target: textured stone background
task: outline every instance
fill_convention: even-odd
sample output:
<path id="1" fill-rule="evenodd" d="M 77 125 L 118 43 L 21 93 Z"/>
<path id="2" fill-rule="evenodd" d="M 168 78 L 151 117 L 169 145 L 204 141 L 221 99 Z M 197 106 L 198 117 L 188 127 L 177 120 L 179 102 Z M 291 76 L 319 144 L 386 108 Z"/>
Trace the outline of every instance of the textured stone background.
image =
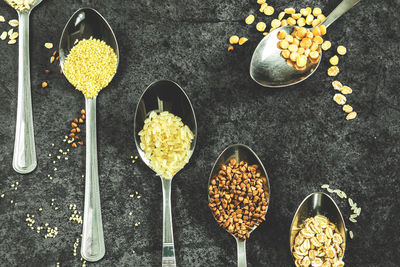
<path id="1" fill-rule="evenodd" d="M 256 21 L 263 20 L 269 23 L 272 18 L 260 14 L 255 0 L 193 1 L 176 0 L 156 1 L 45 0 L 31 14 L 31 66 L 32 96 L 38 167 L 32 174 L 24 175 L 15 174 L 11 166 L 14 137 L 17 93 L 17 48 L 0 41 L 0 122 L 0 192 L 6 195 L 0 202 L 0 266 L 55 266 L 58 261 L 63 266 L 81 266 L 80 256 L 73 257 L 73 242 L 80 236 L 81 225 L 67 221 L 71 213 L 67 205 L 75 202 L 79 210 L 83 210 L 84 172 L 84 147 L 69 152 L 69 161 L 57 160 L 55 173 L 53 161 L 58 148 L 67 149 L 62 137 L 68 133 L 71 121 L 84 105 L 84 99 L 57 71 L 56 65 L 49 67 L 50 51 L 42 47 L 46 41 L 57 43 L 65 23 L 75 10 L 84 6 L 94 7 L 109 21 L 117 36 L 121 53 L 121 61 L 116 79 L 98 96 L 98 152 L 103 218 L 107 252 L 103 260 L 92 266 L 160 266 L 161 252 L 161 182 L 141 161 L 132 165 L 130 156 L 136 154 L 133 136 L 133 113 L 141 92 L 153 81 L 163 78 L 175 80 L 184 88 L 191 99 L 198 119 L 198 144 L 189 165 L 175 177 L 173 184 L 173 216 L 178 266 L 234 266 L 236 262 L 235 240 L 216 224 L 207 205 L 207 184 L 209 172 L 220 151 L 230 144 L 239 142 L 251 146 L 265 164 L 270 178 L 272 194 L 267 219 L 252 235 L 247 244 L 248 266 L 293 266 L 289 250 L 289 227 L 296 208 L 304 197 L 326 183 L 342 189 L 363 208 L 358 224 L 346 223 L 355 235 L 355 240 L 349 240 L 345 260 L 347 266 L 398 266 L 400 239 L 398 234 L 399 186 L 399 65 L 399 0 L 376 1 L 364 0 L 329 28 L 328 37 L 334 45 L 343 44 L 348 48 L 348 54 L 341 58 L 339 79 L 355 91 L 348 99 L 360 116 L 354 121 L 344 121 L 345 114 L 332 100 L 334 92 L 329 83 L 333 80 L 325 74 L 334 50 L 326 52 L 319 70 L 309 79 L 298 85 L 277 90 L 261 88 L 247 74 L 252 52 L 262 35 L 242 21 L 249 13 L 256 13 Z M 286 7 L 320 6 L 327 15 L 340 1 L 336 0 L 271 1 L 277 12 Z M 47 239 L 26 227 L 26 213 L 35 214 L 36 225 L 46 223 L 59 228 L 56 239 Z M 233 34 L 249 37 L 249 42 L 232 53 L 227 52 L 227 39 Z M 17 17 L 14 11 L 0 1 L 0 13 L 8 19 Z M 346 202 L 334 197 L 346 217 L 350 212 Z M 17 191 L 11 191 L 10 186 L 18 180 L 20 184 Z M 132 199 L 128 195 L 136 191 L 143 197 Z M 49 81 L 49 88 L 42 89 L 40 85 L 43 80 Z M 47 67 L 54 71 L 49 77 L 43 73 Z M 1 22 L 0 31 L 8 30 L 9 26 Z M 59 208 L 56 212 L 51 205 L 51 198 Z M 135 222 L 141 222 L 140 227 L 134 227 Z M 55 178 L 49 181 L 48 173 Z"/>

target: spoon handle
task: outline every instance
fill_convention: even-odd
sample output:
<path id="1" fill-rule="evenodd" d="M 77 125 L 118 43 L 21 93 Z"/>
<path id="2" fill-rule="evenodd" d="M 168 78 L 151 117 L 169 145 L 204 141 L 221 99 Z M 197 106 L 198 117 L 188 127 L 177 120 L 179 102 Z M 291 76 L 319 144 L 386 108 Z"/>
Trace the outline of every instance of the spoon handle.
<path id="1" fill-rule="evenodd" d="M 29 12 L 18 12 L 19 16 L 19 55 L 18 78 L 18 97 L 17 110 L 16 127 L 13 160 L 13 167 L 16 172 L 23 174 L 31 172 L 36 168 L 37 164 L 35 148 L 32 110 L 31 95 L 30 72 L 29 43 Z"/>
<path id="2" fill-rule="evenodd" d="M 235 238 L 237 242 L 237 246 L 238 262 L 237 266 L 240 267 L 246 267 L 247 265 L 246 248 L 246 240 L 241 240 L 237 238 Z"/>
<path id="3" fill-rule="evenodd" d="M 327 27 L 340 17 L 355 5 L 361 0 L 343 0 L 329 15 L 323 22 L 322 25 L 324 25 Z"/>
<path id="4" fill-rule="evenodd" d="M 100 260 L 105 255 L 105 249 L 103 231 L 101 212 L 98 172 L 97 153 L 96 128 L 96 98 L 91 99 L 85 98 L 86 114 L 86 164 L 85 187 L 85 195 L 84 210 L 81 254 L 84 259 L 91 262 Z"/>
<path id="5" fill-rule="evenodd" d="M 171 210 L 171 184 L 172 180 L 165 179 L 161 179 L 162 181 L 163 197 L 163 237 L 162 260 L 162 267 L 176 267 L 176 262 L 174 245 L 173 232 L 173 228 Z"/>

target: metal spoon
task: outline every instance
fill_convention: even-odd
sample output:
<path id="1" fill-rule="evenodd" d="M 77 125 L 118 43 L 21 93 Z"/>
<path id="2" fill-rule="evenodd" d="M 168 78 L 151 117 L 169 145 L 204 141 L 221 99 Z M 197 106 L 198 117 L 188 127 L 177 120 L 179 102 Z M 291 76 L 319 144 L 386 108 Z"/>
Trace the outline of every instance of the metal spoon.
<path id="1" fill-rule="evenodd" d="M 277 45 L 280 40 L 278 39 L 277 35 L 279 31 L 284 30 L 290 34 L 293 30 L 295 26 L 285 26 L 276 29 L 263 38 L 256 48 L 253 54 L 250 66 L 250 75 L 254 81 L 265 87 L 283 87 L 292 85 L 301 82 L 315 72 L 319 65 L 322 57 L 322 52 L 318 62 L 314 63 L 308 61 L 305 70 L 298 70 L 292 66 L 289 66 L 285 60 L 281 56 L 281 50 Z M 320 25 L 324 25 L 327 27 L 361 0 L 343 0 Z"/>
<path id="2" fill-rule="evenodd" d="M 328 195 L 324 193 L 319 192 L 308 195 L 299 206 L 294 216 L 290 229 L 290 246 L 291 254 L 294 243 L 295 238 L 300 228 L 300 226 L 307 218 L 312 217 L 319 215 L 322 215 L 326 217 L 333 223 L 336 225 L 343 239 L 344 244 L 346 244 L 346 229 L 344 220 L 340 211 L 338 207 L 332 198 Z M 343 255 L 344 257 L 344 250 Z"/>
<path id="3" fill-rule="evenodd" d="M 16 172 L 23 174 L 30 173 L 36 168 L 37 164 L 34 135 L 31 95 L 30 66 L 29 39 L 29 18 L 31 11 L 43 0 L 37 0 L 29 7 L 31 8 L 23 12 L 16 9 L 19 19 L 19 45 L 18 80 L 18 91 L 17 114 L 13 161 L 13 167 Z M 9 3 L 5 0 L 8 5 Z"/>
<path id="4" fill-rule="evenodd" d="M 97 149 L 96 130 L 96 98 L 85 98 L 86 116 L 86 166 L 85 195 L 82 238 L 81 251 L 82 257 L 88 261 L 98 261 L 105 255 L 105 249 L 101 214 L 100 197 L 98 175 Z M 111 28 L 105 19 L 96 10 L 89 8 L 83 8 L 76 11 L 69 20 L 64 29 L 60 40 L 59 49 L 60 60 L 61 66 L 64 71 L 64 61 L 75 43 L 75 40 L 88 39 L 91 37 L 102 40 L 110 46 L 117 55 L 119 63 L 119 51 L 116 38 Z"/>
<path id="5" fill-rule="evenodd" d="M 214 165 L 210 175 L 207 188 L 209 188 L 212 178 L 217 175 L 220 169 L 222 164 L 227 164 L 231 159 L 235 159 L 237 162 L 244 161 L 250 164 L 257 164 L 260 168 L 262 176 L 266 177 L 267 181 L 268 202 L 267 211 L 269 206 L 270 188 L 269 180 L 265 169 L 261 161 L 252 149 L 247 146 L 242 144 L 235 144 L 227 147 L 218 157 Z M 230 234 L 236 239 L 237 245 L 238 262 L 237 266 L 242 267 L 247 266 L 246 253 L 246 240 L 241 240 L 234 235 Z M 251 233 L 257 227 L 255 227 L 249 232 Z M 207 192 L 208 197 L 209 199 L 209 195 Z M 216 219 L 213 213 L 214 218 Z"/>
<path id="6" fill-rule="evenodd" d="M 150 84 L 145 90 L 139 100 L 135 113 L 134 122 L 135 144 L 141 158 L 146 165 L 150 167 L 150 162 L 145 153 L 140 147 L 141 142 L 138 133 L 143 129 L 144 121 L 151 111 L 162 112 L 167 111 L 181 118 L 183 123 L 187 125 L 194 134 L 190 149 L 191 156 L 196 145 L 197 133 L 197 124 L 195 114 L 191 103 L 188 97 L 182 88 L 177 84 L 171 81 L 165 80 L 161 80 Z M 162 267 L 169 267 L 176 266 L 173 232 L 173 228 L 171 210 L 171 186 L 172 180 L 161 178 L 163 194 L 163 237 L 162 260 Z"/>

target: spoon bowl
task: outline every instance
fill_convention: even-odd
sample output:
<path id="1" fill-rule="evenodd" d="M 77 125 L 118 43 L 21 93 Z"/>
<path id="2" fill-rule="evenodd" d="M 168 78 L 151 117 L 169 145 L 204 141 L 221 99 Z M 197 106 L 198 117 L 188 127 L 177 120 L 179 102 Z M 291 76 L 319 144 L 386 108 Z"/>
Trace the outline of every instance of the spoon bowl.
<path id="1" fill-rule="evenodd" d="M 304 70 L 297 70 L 294 66 L 290 66 L 281 56 L 282 51 L 278 46 L 278 42 L 280 41 L 277 36 L 279 31 L 284 30 L 290 35 L 295 27 L 287 25 L 276 29 L 263 38 L 256 48 L 253 54 L 250 65 L 250 75 L 253 80 L 259 84 L 266 87 L 283 87 L 296 84 L 306 79 L 314 73 L 320 64 L 322 56 L 322 50 L 318 61 L 314 63 L 309 60 L 308 61 Z M 320 25 L 324 25 L 327 27 L 361 0 L 343 0 Z"/>
<path id="2" fill-rule="evenodd" d="M 300 226 L 307 218 L 312 217 L 319 215 L 325 216 L 327 218 L 333 223 L 335 224 L 341 235 L 343 239 L 344 244 L 346 244 L 346 229 L 344 220 L 342 215 L 338 207 L 332 198 L 328 195 L 324 193 L 318 192 L 309 195 L 302 201 L 297 210 L 292 221 L 289 234 L 290 238 L 290 248 L 291 254 L 294 243 L 295 238 L 299 230 L 301 229 Z M 344 250 L 343 255 L 344 257 Z"/>
<path id="3" fill-rule="evenodd" d="M 4 1 L 19 13 L 21 12 L 22 13 L 30 13 L 36 6 L 40 4 L 43 0 L 35 0 L 34 3 L 31 4 L 29 9 L 23 11 L 16 9 L 6 0 L 4 0 Z"/>
<path id="4" fill-rule="evenodd" d="M 238 162 L 243 161 L 247 162 L 249 165 L 256 164 L 260 167 L 261 172 L 261 176 L 265 177 L 267 181 L 267 191 L 268 195 L 267 204 L 268 202 L 266 213 L 270 203 L 270 187 L 268 175 L 262 162 L 259 158 L 251 148 L 245 145 L 241 144 L 235 144 L 229 146 L 222 151 L 215 162 L 209 177 L 208 184 L 208 189 L 210 187 L 212 178 L 216 176 L 221 168 L 221 165 L 226 164 L 232 159 L 234 159 Z M 242 267 L 247 266 L 246 255 L 246 240 L 241 240 L 234 235 L 230 233 L 235 239 L 237 243 L 238 261 L 238 266 Z M 249 233 L 253 232 L 258 226 L 254 226 L 252 230 Z M 207 191 L 208 200 L 210 203 L 210 197 Z M 213 214 L 216 221 L 217 219 Z M 228 233 L 228 230 L 224 228 Z"/>
<path id="5" fill-rule="evenodd" d="M 86 120 L 86 163 L 85 186 L 85 195 L 84 208 L 81 253 L 82 257 L 87 261 L 94 262 L 102 259 L 105 254 L 105 249 L 100 200 L 100 195 L 98 171 L 96 125 L 96 97 L 91 98 L 85 98 Z M 64 63 L 73 46 L 83 39 L 88 39 L 91 37 L 103 41 L 112 48 L 117 56 L 117 65 L 119 62 L 119 52 L 116 38 L 109 24 L 101 14 L 95 10 L 90 8 L 83 8 L 76 11 L 71 17 L 64 28 L 59 45 L 59 54 L 61 67 L 64 74 Z"/>
<path id="6" fill-rule="evenodd" d="M 253 54 L 250 66 L 250 74 L 253 80 L 263 86 L 272 87 L 282 87 L 295 84 L 309 77 L 319 66 L 322 53 L 319 60 L 314 63 L 308 60 L 307 64 L 304 70 L 298 70 L 293 66 L 289 65 L 284 58 L 281 57 L 281 50 L 278 46 L 278 42 L 280 41 L 277 36 L 279 31 L 284 30 L 287 34 L 291 34 L 294 29 L 294 26 L 285 26 L 276 29 L 263 38 L 256 48 Z"/>
<path id="7" fill-rule="evenodd" d="M 145 119 L 147 118 L 151 111 L 162 112 L 167 111 L 181 118 L 183 123 L 188 126 L 194 136 L 190 148 L 190 156 L 192 155 L 195 148 L 197 136 L 197 124 L 195 114 L 191 103 L 188 97 L 181 87 L 174 82 L 167 80 L 161 80 L 153 83 L 147 87 L 141 96 L 135 112 L 134 123 L 134 137 L 137 150 L 143 162 L 150 168 L 150 162 L 143 151 L 140 146 L 140 137 L 138 133 L 143 129 Z M 171 185 L 172 179 L 167 179 L 161 178 L 163 193 L 163 237 L 162 260 L 162 266 L 169 267 L 176 266 L 176 262 L 174 245 L 172 221 L 171 206 Z"/>
<path id="8" fill-rule="evenodd" d="M 60 39 L 59 48 L 60 64 L 63 71 L 64 71 L 64 62 L 70 51 L 77 42 L 83 39 L 88 39 L 92 37 L 103 41 L 113 49 L 117 56 L 118 62 L 120 58 L 119 53 L 119 49 L 116 37 L 111 27 L 103 16 L 97 10 L 90 8 L 80 8 L 71 17 L 64 28 Z"/>

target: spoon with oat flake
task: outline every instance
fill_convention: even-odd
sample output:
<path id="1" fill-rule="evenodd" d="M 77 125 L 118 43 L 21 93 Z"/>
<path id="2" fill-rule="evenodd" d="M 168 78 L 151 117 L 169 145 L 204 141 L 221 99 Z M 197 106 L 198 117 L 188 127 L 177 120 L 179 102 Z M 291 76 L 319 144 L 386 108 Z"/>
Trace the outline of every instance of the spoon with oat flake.
<path id="1" fill-rule="evenodd" d="M 256 48 L 251 59 L 250 70 L 250 75 L 254 81 L 265 87 L 283 87 L 292 85 L 301 82 L 310 76 L 315 72 L 319 65 L 322 57 L 322 52 L 318 61 L 314 63 L 308 60 L 304 70 L 298 70 L 292 66 L 289 66 L 281 56 L 281 50 L 277 45 L 279 41 L 278 32 L 285 31 L 290 35 L 293 31 L 295 26 L 289 25 L 277 28 L 263 38 Z M 359 2 L 361 0 L 343 0 L 322 23 L 316 26 L 324 25 L 326 28 Z"/>
<path id="2" fill-rule="evenodd" d="M 14 148 L 13 161 L 13 167 L 16 172 L 23 174 L 30 173 L 36 168 L 37 164 L 34 136 L 33 121 L 31 97 L 30 66 L 29 43 L 29 17 L 32 9 L 42 2 L 42 0 L 30 1 L 5 0 L 5 2 L 15 9 L 17 11 L 19 19 L 19 50 L 18 73 L 18 95 L 17 110 L 16 127 Z M 28 2 L 24 5 L 19 4 L 19 2 Z"/>

